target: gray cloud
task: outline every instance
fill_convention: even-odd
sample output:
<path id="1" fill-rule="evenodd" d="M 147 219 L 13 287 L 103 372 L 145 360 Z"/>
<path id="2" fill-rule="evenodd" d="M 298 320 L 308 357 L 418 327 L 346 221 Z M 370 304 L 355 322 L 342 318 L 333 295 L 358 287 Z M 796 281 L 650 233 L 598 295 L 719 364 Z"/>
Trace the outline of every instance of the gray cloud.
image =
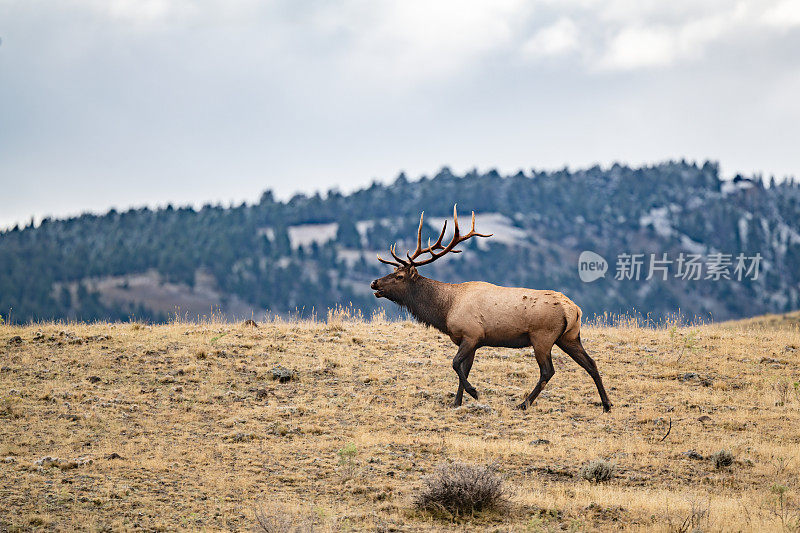
<path id="1" fill-rule="evenodd" d="M 352 189 L 376 178 L 387 180 L 403 170 L 414 176 L 448 165 L 457 170 L 497 167 L 503 171 L 620 162 L 638 163 L 674 157 L 719 159 L 726 173 L 761 171 L 779 176 L 797 173 L 800 76 L 800 7 L 792 0 L 754 2 L 560 1 L 478 1 L 292 2 L 153 0 L 70 0 L 53 5 L 37 0 L 11 0 L 0 5 L 0 189 L 0 227 L 38 216 L 147 204 L 254 201 L 265 187 L 285 197 L 299 190 Z"/>

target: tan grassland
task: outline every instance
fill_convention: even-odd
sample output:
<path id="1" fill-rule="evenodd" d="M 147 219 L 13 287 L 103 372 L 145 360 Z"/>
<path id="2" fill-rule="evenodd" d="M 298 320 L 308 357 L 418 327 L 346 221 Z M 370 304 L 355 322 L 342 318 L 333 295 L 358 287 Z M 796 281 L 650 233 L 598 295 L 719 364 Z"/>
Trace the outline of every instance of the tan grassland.
<path id="1" fill-rule="evenodd" d="M 530 350 L 479 349 L 470 379 L 482 396 L 457 410 L 448 407 L 458 382 L 450 364 L 455 348 L 444 335 L 413 323 L 361 320 L 339 311 L 320 321 L 271 321 L 255 327 L 211 321 L 153 326 L 135 323 L 0 325 L 0 530 L 253 530 L 257 510 L 305 530 L 326 531 L 793 531 L 800 525 L 800 329 L 783 319 L 679 328 L 647 329 L 632 324 L 584 326 L 583 343 L 598 364 L 614 407 L 605 415 L 590 376 L 554 347 L 555 377 L 531 409 L 523 413 L 512 408 L 533 388 L 539 372 Z M 445 461 L 494 464 L 513 492 L 506 509 L 458 517 L 417 511 L 412 502 L 424 476 Z M 615 465 L 615 476 L 602 483 L 581 478 L 581 465 L 600 458 Z M 733 453 L 733 464 L 719 468 L 707 456 L 724 449 Z M 271 379 L 277 364 L 296 373 L 288 383 Z"/>

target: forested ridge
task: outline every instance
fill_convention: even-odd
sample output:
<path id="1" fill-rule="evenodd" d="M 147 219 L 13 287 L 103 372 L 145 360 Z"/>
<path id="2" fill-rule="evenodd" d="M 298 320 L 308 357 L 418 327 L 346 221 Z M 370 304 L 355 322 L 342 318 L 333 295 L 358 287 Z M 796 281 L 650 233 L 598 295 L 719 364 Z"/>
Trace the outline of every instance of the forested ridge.
<path id="1" fill-rule="evenodd" d="M 130 290 L 130 298 L 124 298 L 128 276 L 146 273 L 191 295 L 201 274 L 211 282 L 223 313 L 233 300 L 251 307 L 254 313 L 307 313 L 348 304 L 368 312 L 381 304 L 370 294 L 369 281 L 389 270 L 375 260 L 375 252 L 386 250 L 393 241 L 412 248 L 421 209 L 433 221 L 450 216 L 455 202 L 464 217 L 473 209 L 494 226 L 495 238 L 465 244 L 465 253 L 425 268 L 423 274 L 447 281 L 478 279 L 504 284 L 565 291 L 588 314 L 633 312 L 658 317 L 680 310 L 684 315 L 718 319 L 792 310 L 800 307 L 800 187 L 792 181 L 765 184 L 759 175 L 722 181 L 717 164 L 674 161 L 638 168 L 617 165 L 579 170 L 531 171 L 504 176 L 495 171 L 457 176 L 445 168 L 434 176 L 411 180 L 402 174 L 390 185 L 376 184 L 348 195 L 333 191 L 278 202 L 268 190 L 254 205 L 148 208 L 85 215 L 64 220 L 45 219 L 37 226 L 17 227 L 0 233 L 0 314 L 17 322 L 64 318 L 88 320 L 141 318 L 163 322 L 170 315 Z M 763 256 L 758 279 L 614 279 L 614 262 L 621 253 L 678 255 L 682 252 L 743 254 Z M 583 283 L 577 275 L 577 258 L 582 250 L 592 250 L 609 260 L 609 275 L 592 283 Z M 113 297 L 97 281 L 114 278 L 117 291 Z"/>

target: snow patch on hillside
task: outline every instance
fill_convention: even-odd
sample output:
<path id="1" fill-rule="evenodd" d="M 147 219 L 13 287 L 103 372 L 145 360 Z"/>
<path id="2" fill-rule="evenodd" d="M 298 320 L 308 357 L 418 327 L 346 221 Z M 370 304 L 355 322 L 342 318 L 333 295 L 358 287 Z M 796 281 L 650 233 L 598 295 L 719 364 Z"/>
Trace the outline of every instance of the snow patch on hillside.
<path id="1" fill-rule="evenodd" d="M 745 213 L 744 216 L 740 217 L 737 223 L 740 241 L 742 245 L 743 249 L 746 249 L 749 235 L 749 222 L 752 217 L 749 213 Z"/>
<path id="2" fill-rule="evenodd" d="M 266 237 L 270 241 L 275 241 L 275 233 L 273 228 L 269 227 L 263 227 L 257 229 L 257 235 Z"/>
<path id="3" fill-rule="evenodd" d="M 375 220 L 362 220 L 356 222 L 356 228 L 358 232 L 362 238 L 366 238 L 367 232 L 375 226 L 376 222 Z"/>
<path id="4" fill-rule="evenodd" d="M 696 254 L 705 254 L 707 250 L 706 246 L 692 239 L 684 234 L 680 234 L 680 242 L 682 247 L 691 253 Z"/>
<path id="5" fill-rule="evenodd" d="M 669 217 L 670 211 L 670 207 L 661 207 L 651 209 L 648 214 L 641 216 L 639 222 L 641 227 L 646 227 L 651 224 L 658 235 L 666 238 L 671 237 L 674 233 Z"/>
<path id="6" fill-rule="evenodd" d="M 726 181 L 721 184 L 721 193 L 726 196 L 733 193 L 744 190 L 748 190 L 754 186 L 753 182 L 746 180 L 740 180 L 738 181 Z"/>
<path id="7" fill-rule="evenodd" d="M 324 224 L 308 224 L 288 227 L 288 231 L 291 247 L 296 249 L 302 246 L 309 246 L 313 243 L 320 245 L 324 244 L 335 239 L 338 231 L 338 223 L 328 223 Z"/>
<path id="8" fill-rule="evenodd" d="M 366 251 L 351 249 L 340 249 L 337 253 L 337 257 L 346 263 L 348 267 L 352 267 L 363 259 L 366 261 L 376 261 L 376 255 L 380 252 L 374 251 Z"/>

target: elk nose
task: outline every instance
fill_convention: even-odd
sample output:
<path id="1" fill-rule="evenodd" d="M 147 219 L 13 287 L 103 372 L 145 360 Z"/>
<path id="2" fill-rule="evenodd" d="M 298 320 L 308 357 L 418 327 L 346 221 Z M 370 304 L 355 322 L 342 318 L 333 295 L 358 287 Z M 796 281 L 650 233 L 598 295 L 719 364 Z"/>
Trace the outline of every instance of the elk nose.
<path id="1" fill-rule="evenodd" d="M 373 280 L 375 281 L 372 281 L 370 287 L 374 290 L 378 288 L 377 285 L 377 280 Z"/>

